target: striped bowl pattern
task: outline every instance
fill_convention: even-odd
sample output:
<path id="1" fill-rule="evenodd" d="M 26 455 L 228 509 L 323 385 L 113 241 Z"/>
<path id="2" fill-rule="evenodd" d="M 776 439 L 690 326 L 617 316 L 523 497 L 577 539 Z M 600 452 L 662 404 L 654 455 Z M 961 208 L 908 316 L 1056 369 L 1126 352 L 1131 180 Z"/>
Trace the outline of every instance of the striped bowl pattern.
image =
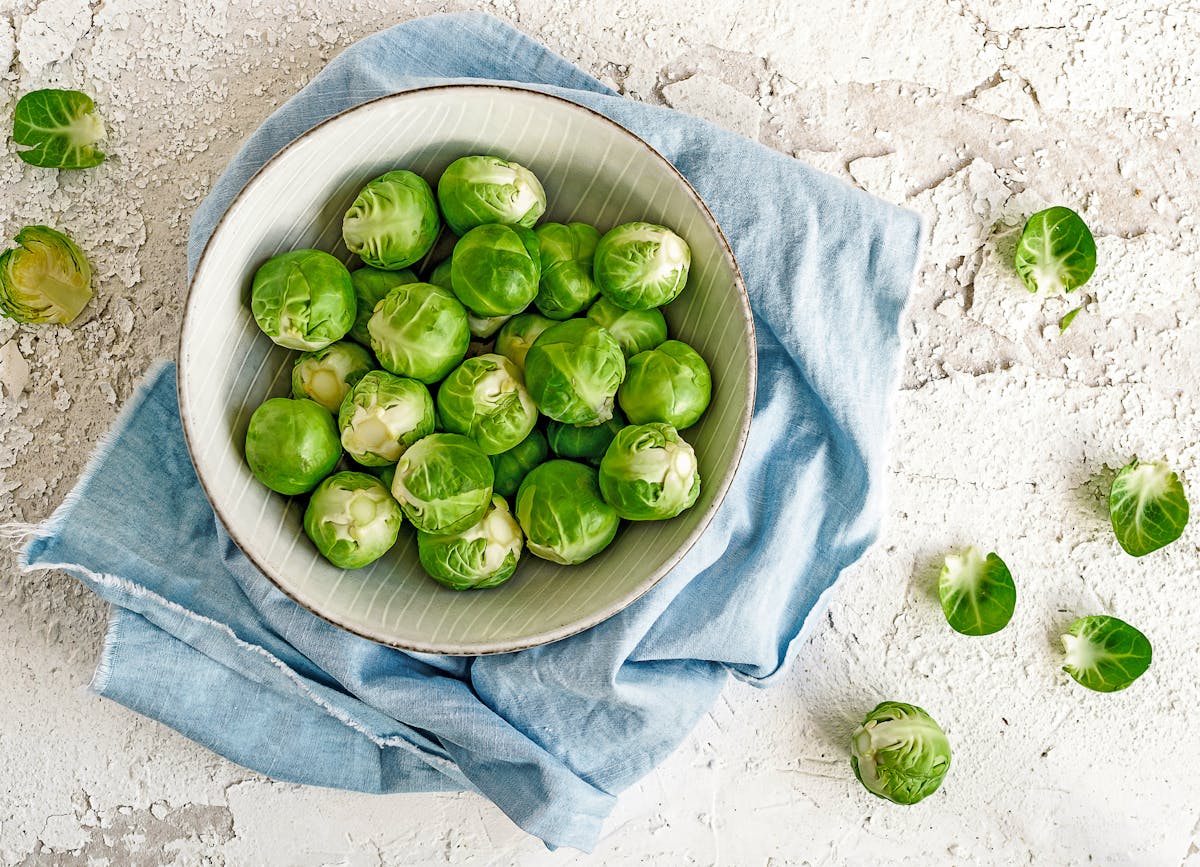
<path id="1" fill-rule="evenodd" d="M 268 162 L 237 196 L 209 241 L 190 287 L 180 345 L 179 390 L 185 433 L 198 476 L 219 517 L 241 549 L 282 591 L 309 610 L 358 635 L 399 648 L 442 654 L 511 652 L 566 637 L 616 614 L 655 584 L 699 538 L 729 487 L 748 432 L 755 391 L 754 332 L 744 285 L 728 245 L 705 205 L 677 171 L 641 139 L 597 113 L 556 97 L 505 86 L 453 85 L 417 90 L 374 100 L 336 116 L 303 135 Z M 267 397 L 289 394 L 293 354 L 272 344 L 258 329 L 249 310 L 250 281 L 256 267 L 273 254 L 306 246 L 328 250 L 350 263 L 340 232 L 341 217 L 365 182 L 391 169 L 407 167 L 433 183 L 454 158 L 478 152 L 516 160 L 537 174 L 548 194 L 547 221 L 583 220 L 604 230 L 625 221 L 645 220 L 670 226 L 687 240 L 693 253 L 691 276 L 683 294 L 665 310 L 672 336 L 694 345 L 713 369 L 714 399 L 704 419 L 683 435 L 697 450 L 704 485 L 695 507 L 672 521 L 626 525 L 606 551 L 581 566 L 561 567 L 526 554 L 514 578 L 496 590 L 453 592 L 428 579 L 418 564 L 414 531 L 406 523 L 396 548 L 363 570 L 342 571 L 321 558 L 302 531 L 303 499 L 279 496 L 255 481 L 243 458 L 244 437 L 250 414 Z"/>

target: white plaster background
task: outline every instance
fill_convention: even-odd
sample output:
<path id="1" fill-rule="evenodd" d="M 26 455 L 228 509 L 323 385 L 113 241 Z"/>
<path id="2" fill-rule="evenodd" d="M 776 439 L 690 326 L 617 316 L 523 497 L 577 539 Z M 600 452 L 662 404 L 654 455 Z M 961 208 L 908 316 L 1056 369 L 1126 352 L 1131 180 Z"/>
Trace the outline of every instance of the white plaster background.
<path id="1" fill-rule="evenodd" d="M 0 863 L 40 865 L 723 864 L 1075 864 L 1200 866 L 1200 532 L 1193 526 L 1175 546 L 1136 562 L 1115 545 L 1103 507 L 1109 478 L 1131 455 L 1171 460 L 1200 506 L 1200 259 L 1196 220 L 1200 195 L 1200 7 L 1192 0 L 1038 0 L 782 3 L 777 0 L 603 0 L 591 4 L 506 0 L 477 6 L 510 21 L 635 99 L 671 105 L 715 121 L 926 214 L 932 235 L 905 326 L 907 358 L 892 447 L 889 518 L 880 543 L 844 579 L 798 649 L 789 672 L 768 692 L 734 684 L 671 759 L 624 795 L 595 854 L 549 853 L 476 795 L 363 796 L 272 783 L 86 691 L 103 632 L 103 606 L 62 574 L 17 575 L 6 557 L 0 579 Z M 94 93 L 111 127 L 110 161 L 89 173 L 37 172 L 0 153 L 0 231 L 8 238 L 25 222 L 61 224 L 79 240 L 96 268 L 96 300 L 72 329 L 0 327 L 0 520 L 40 520 L 57 503 L 151 359 L 174 354 L 182 300 L 187 220 L 241 139 L 345 45 L 382 27 L 447 6 L 430 2 L 279 0 L 0 0 L 0 119 L 23 91 L 50 85 L 80 86 Z M 851 778 L 845 737 L 864 712 L 886 697 L 927 707 L 953 740 L 955 765 L 940 793 L 914 808 L 874 800 Z M 1084 293 L 1091 302 L 1063 337 L 1054 324 L 1068 305 L 1029 297 L 1010 273 L 1011 227 L 1048 202 L 1076 206 L 1096 232 L 1102 265 Z M 1020 584 L 1020 606 L 1012 625 L 993 638 L 963 639 L 947 629 L 931 590 L 935 565 L 947 548 L 973 542 L 1003 554 Z M 1155 665 L 1131 690 L 1113 696 L 1088 693 L 1062 674 L 1056 635 L 1078 614 L 1110 612 L 1139 625 L 1154 641 Z"/>

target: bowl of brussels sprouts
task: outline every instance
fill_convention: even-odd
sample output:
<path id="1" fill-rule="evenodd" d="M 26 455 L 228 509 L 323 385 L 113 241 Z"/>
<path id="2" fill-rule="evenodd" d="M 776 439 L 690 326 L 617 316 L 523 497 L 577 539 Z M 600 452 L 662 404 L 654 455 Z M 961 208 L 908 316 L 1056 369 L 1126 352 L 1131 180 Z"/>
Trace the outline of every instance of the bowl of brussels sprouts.
<path id="1" fill-rule="evenodd" d="M 344 629 L 395 648 L 442 654 L 508 653 L 564 638 L 618 613 L 664 577 L 702 536 L 733 480 L 748 434 L 755 393 L 755 342 L 748 297 L 730 247 L 703 201 L 668 161 L 623 126 L 569 101 L 517 87 L 453 85 L 410 91 L 365 103 L 316 126 L 273 157 L 234 198 L 202 253 L 190 287 L 180 345 L 179 392 L 184 431 L 199 480 L 224 527 L 248 558 L 291 599 Z"/>

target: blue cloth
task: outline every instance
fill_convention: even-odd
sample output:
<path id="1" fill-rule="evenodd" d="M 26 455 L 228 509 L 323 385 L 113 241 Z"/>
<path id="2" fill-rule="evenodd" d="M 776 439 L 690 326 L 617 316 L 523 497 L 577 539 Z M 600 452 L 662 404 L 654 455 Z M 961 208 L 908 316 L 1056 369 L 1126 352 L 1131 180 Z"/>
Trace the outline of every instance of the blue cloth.
<path id="1" fill-rule="evenodd" d="M 100 694 L 165 723 L 240 764 L 279 779 L 372 792 L 474 789 L 492 800 L 523 828 L 554 846 L 593 847 L 617 794 L 670 754 L 712 703 L 729 675 L 766 684 L 815 622 L 834 579 L 873 541 L 880 518 L 889 400 L 898 375 L 898 321 L 912 281 L 921 235 L 919 219 L 790 159 L 685 114 L 629 101 L 516 31 L 482 14 L 463 14 L 413 20 L 349 47 L 251 136 L 194 217 L 188 250 L 191 267 L 233 194 L 280 147 L 322 119 L 372 97 L 450 80 L 518 81 L 591 107 L 633 130 L 670 159 L 702 195 L 731 241 L 750 291 L 758 339 L 759 388 L 750 440 L 734 485 L 702 541 L 651 592 L 608 621 L 568 640 L 506 656 L 454 658 L 399 652 L 350 635 L 297 607 L 251 566 L 216 521 L 195 477 L 182 437 L 171 365 L 150 373 L 75 490 L 24 551 L 27 568 L 64 568 L 113 604 L 109 637 L 93 687 Z"/>

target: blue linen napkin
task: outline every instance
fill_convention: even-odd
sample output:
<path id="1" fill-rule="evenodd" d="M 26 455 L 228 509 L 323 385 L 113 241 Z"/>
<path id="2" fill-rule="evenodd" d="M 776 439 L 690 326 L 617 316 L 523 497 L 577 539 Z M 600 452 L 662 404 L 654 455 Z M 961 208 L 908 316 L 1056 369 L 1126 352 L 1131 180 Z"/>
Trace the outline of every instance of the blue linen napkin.
<path id="1" fill-rule="evenodd" d="M 113 604 L 107 643 L 92 686 L 97 693 L 163 722 L 238 763 L 282 780 L 372 792 L 476 789 L 548 845 L 591 849 L 618 794 L 671 753 L 714 700 L 729 674 L 760 685 L 769 682 L 814 622 L 838 573 L 862 554 L 878 530 L 889 404 L 898 374 L 898 321 L 913 278 L 921 235 L 920 219 L 776 153 L 685 114 L 629 101 L 523 35 L 483 14 L 458 14 L 415 20 L 374 35 L 345 50 L 251 136 L 196 213 L 189 241 L 190 269 L 233 194 L 284 144 L 334 113 L 377 96 L 454 79 L 516 82 L 590 106 L 634 131 L 672 161 L 702 195 L 729 237 L 749 288 L 758 336 L 759 387 L 751 436 L 735 482 L 705 536 L 661 583 L 619 615 L 571 639 L 518 653 L 474 658 L 441 657 L 393 650 L 353 636 L 299 608 L 253 568 L 219 525 L 198 484 L 182 438 L 172 365 L 156 367 L 133 397 L 77 486 L 23 552 L 23 569 L 65 569 Z"/>

